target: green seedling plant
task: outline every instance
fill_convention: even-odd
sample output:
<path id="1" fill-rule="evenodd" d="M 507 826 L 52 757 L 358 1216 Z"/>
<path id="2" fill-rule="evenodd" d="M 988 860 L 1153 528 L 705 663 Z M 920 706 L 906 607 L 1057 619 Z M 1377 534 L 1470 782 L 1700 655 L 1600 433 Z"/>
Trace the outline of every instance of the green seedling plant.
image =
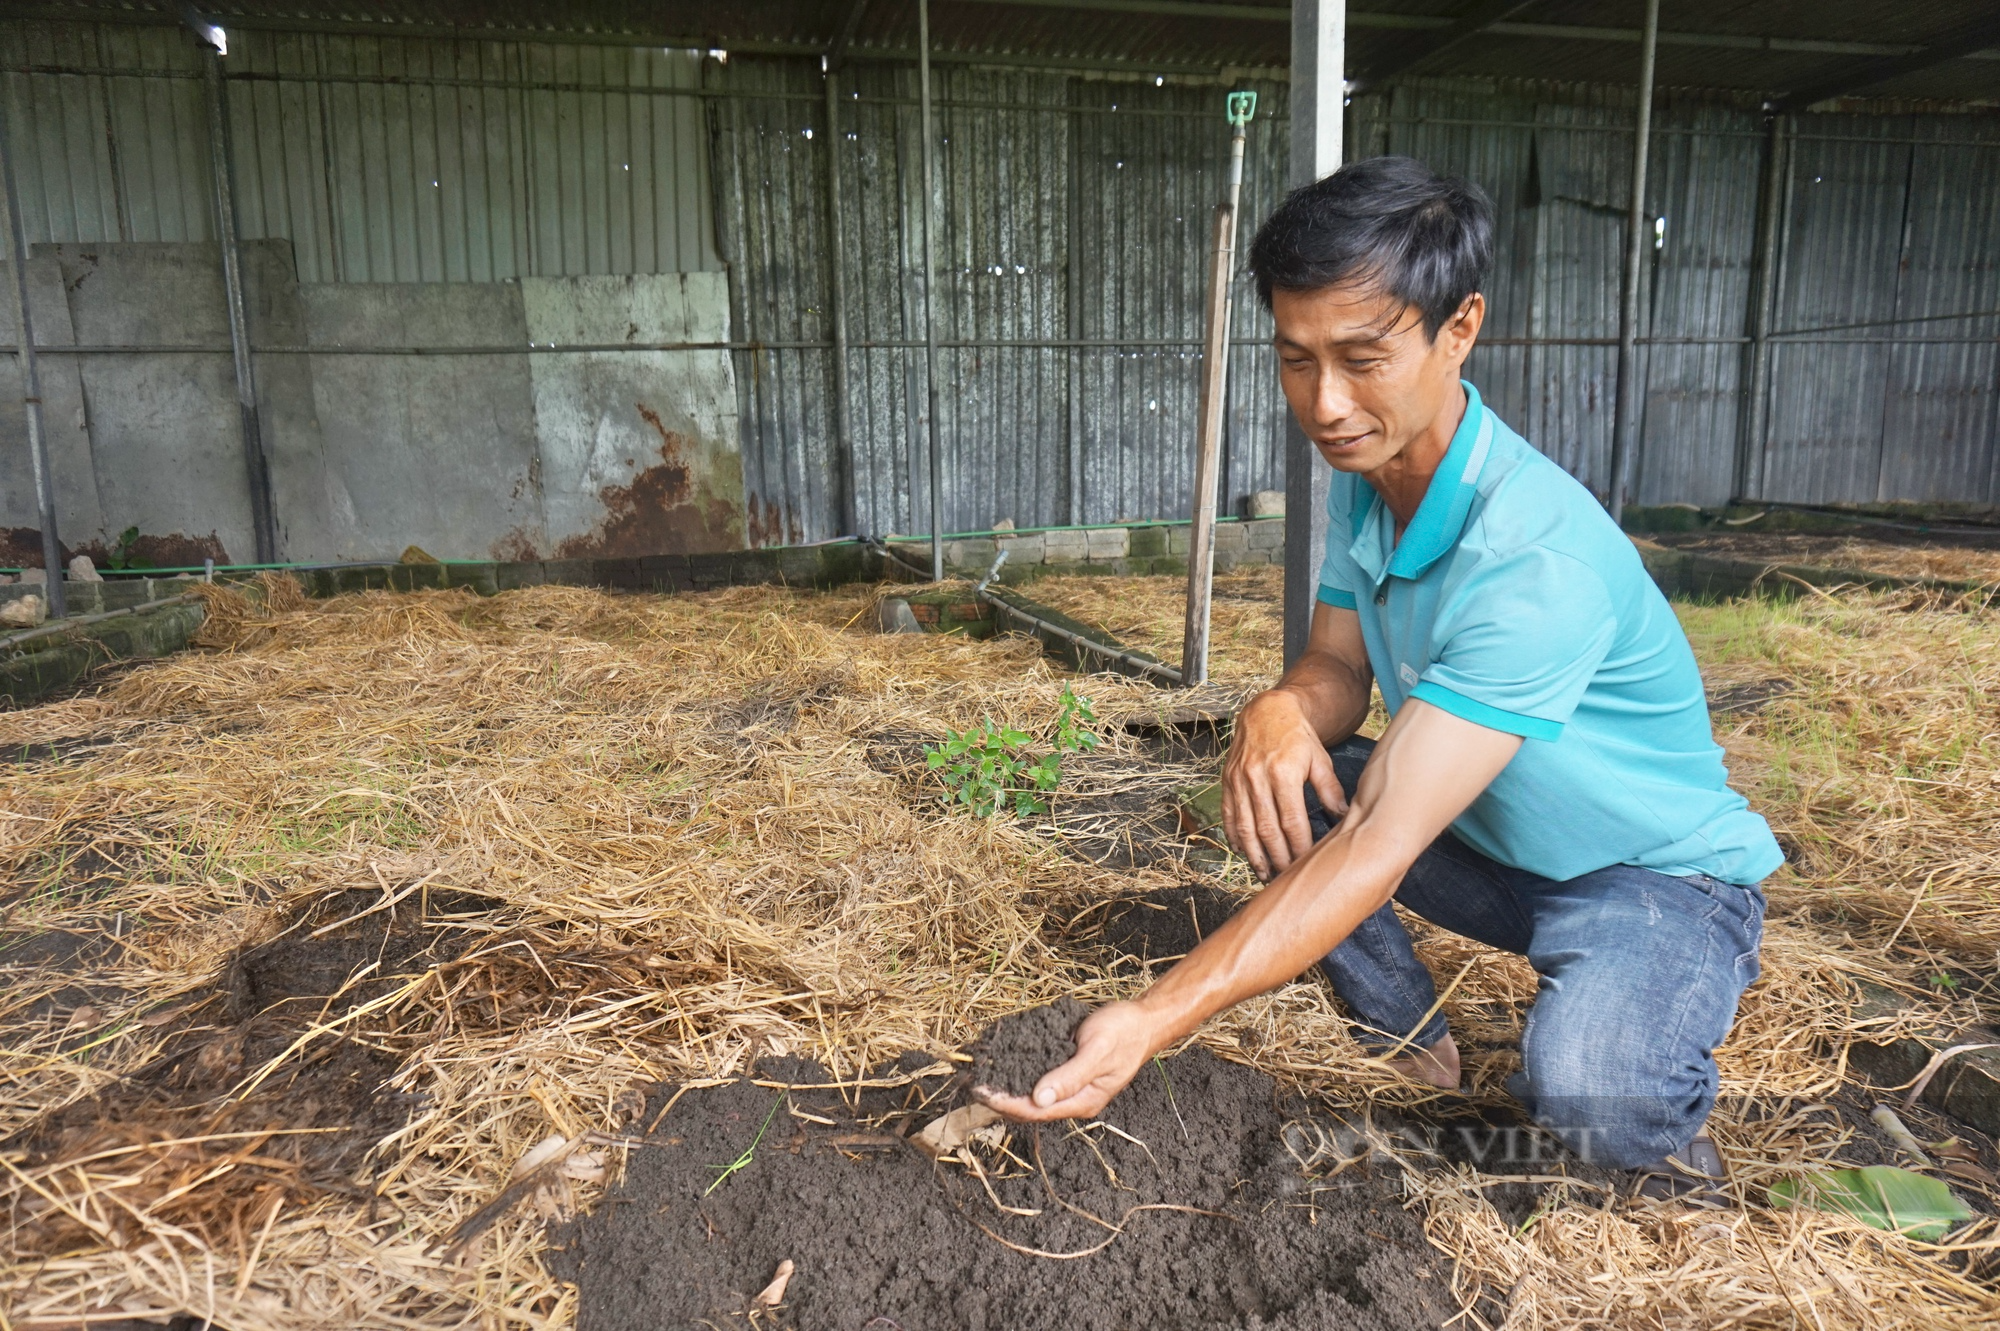
<path id="1" fill-rule="evenodd" d="M 131 526 L 120 533 L 117 543 L 106 556 L 105 564 L 108 569 L 119 571 L 131 570 L 152 567 L 151 561 L 133 553 L 133 547 L 141 535 L 138 526 Z"/>
<path id="2" fill-rule="evenodd" d="M 1055 743 L 1058 753 L 1072 751 L 1088 751 L 1098 746 L 1099 737 L 1092 728 L 1097 722 L 1097 717 L 1091 702 L 1066 685 L 1059 701 Z"/>
<path id="3" fill-rule="evenodd" d="M 1029 751 L 1035 737 L 1014 727 L 995 725 L 988 717 L 980 727 L 948 735 L 944 744 L 926 747 L 926 761 L 947 789 L 947 802 L 965 805 L 976 817 L 990 817 L 1007 808 L 1019 817 L 1048 812 L 1046 795 L 1059 788 L 1063 754 L 1095 749 L 1100 739 L 1092 728 L 1097 718 L 1091 703 L 1065 685 L 1059 705 L 1052 751 L 1038 756 Z"/>
<path id="4" fill-rule="evenodd" d="M 712 1166 L 720 1173 L 704 1192 L 703 1197 L 711 1196 L 729 1178 L 754 1162 L 754 1154 L 785 1098 L 785 1093 L 780 1091 L 751 1142 L 739 1156 L 727 1164 Z"/>

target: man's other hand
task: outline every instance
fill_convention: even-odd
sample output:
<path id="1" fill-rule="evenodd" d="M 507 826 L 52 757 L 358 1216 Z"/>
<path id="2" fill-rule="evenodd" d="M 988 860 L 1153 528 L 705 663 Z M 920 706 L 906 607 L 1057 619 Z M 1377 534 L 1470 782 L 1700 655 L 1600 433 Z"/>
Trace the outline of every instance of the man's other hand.
<path id="1" fill-rule="evenodd" d="M 1223 775 L 1223 823 L 1228 842 L 1267 881 L 1304 855 L 1314 843 L 1303 792 L 1309 782 L 1330 815 L 1345 814 L 1347 802 L 1327 752 L 1294 693 L 1281 687 L 1256 695 L 1238 715 Z"/>
<path id="2" fill-rule="evenodd" d="M 1136 1002 L 1116 1002 L 1096 1010 L 1080 1024 L 1075 1035 L 1075 1056 L 1041 1077 L 1028 1098 L 985 1085 L 973 1088 L 974 1098 L 1011 1119 L 1032 1122 L 1095 1117 L 1133 1078 L 1157 1051 L 1153 1043 L 1156 1026 L 1152 1016 Z"/>

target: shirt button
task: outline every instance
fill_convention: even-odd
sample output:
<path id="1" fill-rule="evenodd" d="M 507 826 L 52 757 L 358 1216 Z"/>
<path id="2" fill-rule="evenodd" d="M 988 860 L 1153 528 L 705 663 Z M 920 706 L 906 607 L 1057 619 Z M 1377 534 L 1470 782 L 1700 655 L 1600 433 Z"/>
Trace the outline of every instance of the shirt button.
<path id="1" fill-rule="evenodd" d="M 1387 585 L 1385 582 L 1378 590 L 1373 602 L 1379 606 L 1386 604 L 1387 598 Z"/>

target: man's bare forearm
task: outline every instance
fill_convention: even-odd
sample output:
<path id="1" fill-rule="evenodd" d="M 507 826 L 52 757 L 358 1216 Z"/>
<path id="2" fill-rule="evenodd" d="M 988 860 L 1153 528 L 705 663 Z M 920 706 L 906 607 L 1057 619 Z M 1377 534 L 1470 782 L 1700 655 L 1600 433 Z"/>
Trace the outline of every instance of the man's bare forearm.
<path id="1" fill-rule="evenodd" d="M 1324 745 L 1331 746 L 1354 736 L 1368 715 L 1373 679 L 1332 653 L 1308 648 L 1285 672 L 1272 691 L 1286 693 L 1295 700 L 1305 720 Z"/>
<path id="2" fill-rule="evenodd" d="M 1165 1049 L 1192 1032 L 1211 1015 L 1298 977 L 1389 900 L 1422 845 L 1366 819 L 1351 818 L 1271 883 L 1148 990 L 1137 1002 L 1152 1014 L 1157 1049 Z"/>
<path id="3" fill-rule="evenodd" d="M 1488 730 L 1413 699 L 1388 728 L 1361 779 L 1347 817 L 1139 998 L 1158 1049 L 1186 1036 L 1214 1013 L 1293 979 L 1329 951 L 1392 897 L 1412 863 L 1512 759 L 1522 742 L 1519 736 Z"/>

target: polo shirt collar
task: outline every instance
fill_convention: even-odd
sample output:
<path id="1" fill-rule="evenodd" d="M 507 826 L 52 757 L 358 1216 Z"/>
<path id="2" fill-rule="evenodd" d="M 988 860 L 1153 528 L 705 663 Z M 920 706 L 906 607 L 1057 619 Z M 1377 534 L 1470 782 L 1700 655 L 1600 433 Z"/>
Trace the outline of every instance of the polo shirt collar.
<path id="1" fill-rule="evenodd" d="M 1461 381 L 1467 397 L 1465 412 L 1413 518 L 1399 542 L 1393 543 L 1393 518 L 1372 487 L 1357 478 L 1356 484 L 1366 489 L 1366 502 L 1352 507 L 1355 540 L 1349 554 L 1378 581 L 1385 576 L 1418 579 L 1454 546 L 1462 533 L 1493 438 L 1493 421 L 1472 383 Z"/>

